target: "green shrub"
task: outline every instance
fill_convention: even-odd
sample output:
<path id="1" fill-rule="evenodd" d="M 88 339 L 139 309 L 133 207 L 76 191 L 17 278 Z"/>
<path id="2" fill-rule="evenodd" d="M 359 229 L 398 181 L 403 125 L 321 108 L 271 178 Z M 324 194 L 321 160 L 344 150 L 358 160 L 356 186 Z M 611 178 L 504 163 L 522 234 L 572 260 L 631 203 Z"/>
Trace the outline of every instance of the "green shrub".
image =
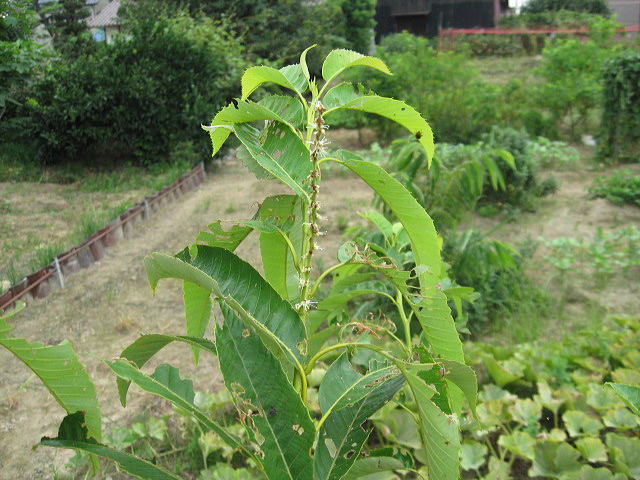
<path id="1" fill-rule="evenodd" d="M 549 11 L 556 11 L 565 10 L 579 12 L 584 12 L 593 14 L 606 15 L 610 14 L 609 8 L 605 0 L 529 0 L 521 10 L 525 13 L 539 13 Z"/>
<path id="2" fill-rule="evenodd" d="M 504 57 L 513 56 L 517 56 L 534 53 L 527 42 L 521 35 L 488 35 L 478 34 L 476 35 L 460 35 L 455 40 L 455 49 L 461 51 L 465 51 L 474 57 L 502 56 Z"/>
<path id="3" fill-rule="evenodd" d="M 535 89 L 536 102 L 539 107 L 548 113 L 557 130 L 575 139 L 581 133 L 592 130 L 593 126 L 591 121 L 595 108 L 599 105 L 601 92 L 600 73 L 601 66 L 605 59 L 610 54 L 610 50 L 599 45 L 594 41 L 582 42 L 574 39 L 564 41 L 545 47 L 542 60 L 536 72 L 544 81 Z"/>
<path id="4" fill-rule="evenodd" d="M 483 82 L 478 71 L 470 65 L 464 55 L 451 52 L 438 52 L 432 48 L 429 40 L 406 33 L 384 37 L 376 53 L 398 74 L 391 77 L 384 77 L 373 74 L 368 83 L 376 93 L 408 101 L 429 120 L 438 141 L 454 143 L 464 142 L 469 143 L 478 139 L 490 126 L 499 120 L 498 106 L 500 89 L 494 85 Z M 388 138 L 393 136 L 398 131 L 385 121 L 378 121 L 372 124 L 382 135 Z"/>
<path id="5" fill-rule="evenodd" d="M 604 105 L 600 130 L 600 137 L 601 141 L 599 153 L 600 157 L 614 161 L 640 161 L 640 135 L 640 52 L 625 54 L 610 60 L 604 66 Z"/>
<path id="6" fill-rule="evenodd" d="M 631 170 L 623 170 L 615 173 L 611 176 L 607 177 L 600 177 L 594 180 L 589 189 L 589 194 L 593 197 L 605 198 L 618 206 L 627 203 L 634 205 L 640 206 L 640 175 L 633 176 Z"/>
<path id="7" fill-rule="evenodd" d="M 199 125 L 209 122 L 209 114 L 237 93 L 236 81 L 242 65 L 240 44 L 220 26 L 205 18 L 195 19 L 182 15 L 135 25 L 130 36 L 122 37 L 112 45 L 104 45 L 92 55 L 56 62 L 34 86 L 28 114 L 31 133 L 39 144 L 41 161 L 48 163 L 83 163 L 88 165 L 115 164 L 133 160 L 143 165 L 165 160 L 177 142 L 191 140 L 205 157 L 208 144 L 198 133 Z"/>

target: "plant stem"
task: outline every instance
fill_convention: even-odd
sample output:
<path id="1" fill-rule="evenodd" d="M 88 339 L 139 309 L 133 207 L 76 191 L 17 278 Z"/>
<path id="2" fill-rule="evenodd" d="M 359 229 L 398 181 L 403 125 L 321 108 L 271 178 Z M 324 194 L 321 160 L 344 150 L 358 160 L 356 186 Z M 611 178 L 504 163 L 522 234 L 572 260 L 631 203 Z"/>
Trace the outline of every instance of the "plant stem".
<path id="1" fill-rule="evenodd" d="M 304 225 L 305 229 L 300 269 L 301 283 L 300 301 L 296 308 L 303 321 L 310 306 L 310 298 L 312 294 L 310 287 L 310 275 L 313 263 L 313 256 L 318 247 L 315 240 L 320 233 L 318 222 L 319 218 L 318 211 L 319 207 L 318 198 L 320 179 L 319 161 L 325 140 L 325 132 L 323 114 L 325 110 L 321 103 L 315 102 L 310 106 L 313 110 L 312 122 L 313 128 L 311 132 L 310 159 L 312 165 L 308 180 L 310 181 L 311 193 L 309 204 L 305 216 Z"/>

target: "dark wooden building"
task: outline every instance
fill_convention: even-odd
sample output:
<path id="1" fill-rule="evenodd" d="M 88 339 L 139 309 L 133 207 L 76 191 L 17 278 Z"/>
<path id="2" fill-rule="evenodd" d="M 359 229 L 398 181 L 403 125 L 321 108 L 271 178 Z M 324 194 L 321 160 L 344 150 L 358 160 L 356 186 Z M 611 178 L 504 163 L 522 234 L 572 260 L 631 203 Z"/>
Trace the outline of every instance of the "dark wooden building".
<path id="1" fill-rule="evenodd" d="M 442 28 L 489 28 L 495 26 L 496 19 L 499 15 L 502 4 L 506 4 L 506 0 L 378 0 L 376 11 L 376 42 L 385 35 L 407 31 L 413 34 L 431 37 L 437 36 Z"/>

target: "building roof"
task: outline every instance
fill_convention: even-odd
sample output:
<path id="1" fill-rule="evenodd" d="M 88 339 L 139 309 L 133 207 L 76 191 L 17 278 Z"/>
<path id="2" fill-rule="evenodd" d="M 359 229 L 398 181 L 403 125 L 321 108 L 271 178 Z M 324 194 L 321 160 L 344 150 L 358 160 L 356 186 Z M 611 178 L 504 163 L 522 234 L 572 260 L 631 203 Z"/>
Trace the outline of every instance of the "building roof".
<path id="1" fill-rule="evenodd" d="M 90 17 L 87 21 L 87 25 L 91 28 L 98 28 L 112 26 L 116 26 L 120 24 L 120 20 L 117 14 L 120 7 L 120 3 L 118 0 L 114 0 L 107 4 L 97 15 Z"/>

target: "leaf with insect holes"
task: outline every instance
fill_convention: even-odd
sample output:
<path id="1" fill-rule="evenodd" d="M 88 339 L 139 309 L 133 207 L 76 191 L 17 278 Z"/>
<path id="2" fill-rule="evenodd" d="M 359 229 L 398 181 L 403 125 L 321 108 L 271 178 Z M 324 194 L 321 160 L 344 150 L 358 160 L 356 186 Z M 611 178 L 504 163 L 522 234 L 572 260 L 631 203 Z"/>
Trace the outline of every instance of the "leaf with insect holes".
<path id="1" fill-rule="evenodd" d="M 188 412 L 204 427 L 215 432 L 230 446 L 242 450 L 244 454 L 257 460 L 249 450 L 240 443 L 239 439 L 229 433 L 221 426 L 194 405 L 194 394 L 191 381 L 181 379 L 178 370 L 168 365 L 159 366 L 153 376 L 149 376 L 142 372 L 133 362 L 121 358 L 113 362 L 105 362 L 119 378 L 128 383 L 134 383 L 144 391 L 162 398 L 170 402 L 177 407 Z"/>
<path id="2" fill-rule="evenodd" d="M 264 138 L 257 129 L 247 124 L 238 125 L 233 129 L 236 135 L 246 149 L 254 163 L 252 170 L 261 168 L 292 189 L 295 194 L 303 198 L 308 198 L 308 189 L 302 185 L 311 172 L 310 152 L 299 137 L 283 124 L 274 122 L 264 129 L 268 133 Z"/>
<path id="3" fill-rule="evenodd" d="M 322 413 L 326 418 L 319 431 L 314 462 L 314 480 L 338 480 L 348 471 L 359 456 L 360 452 L 370 433 L 362 424 L 374 413 L 387 403 L 404 384 L 404 380 L 395 367 L 387 367 L 362 375 L 356 372 L 345 352 L 328 369 L 320 385 L 319 394 L 319 401 Z"/>
<path id="4" fill-rule="evenodd" d="M 18 338 L 10 338 L 11 326 L 5 321 L 23 309 L 19 307 L 12 312 L 5 316 L 0 316 L 0 346 L 5 348 L 28 367 L 41 381 L 57 402 L 67 413 L 72 414 L 78 411 L 86 412 L 86 425 L 90 436 L 100 440 L 101 436 L 101 413 L 96 397 L 96 388 L 70 343 L 66 339 L 57 345 L 46 346 L 41 343 L 34 343 Z"/>
<path id="5" fill-rule="evenodd" d="M 405 376 L 416 402 L 418 416 L 421 435 L 425 448 L 427 470 L 430 478 L 441 480 L 459 480 L 459 462 L 460 442 L 457 417 L 453 415 L 448 415 L 438 408 L 431 399 L 435 393 L 432 386 L 425 383 L 419 375 L 425 366 L 407 364 Z"/>
<path id="6" fill-rule="evenodd" d="M 181 480 L 177 476 L 159 466 L 155 465 L 148 461 L 127 453 L 122 452 L 98 443 L 89 433 L 86 426 L 84 413 L 76 412 L 65 417 L 61 424 L 56 438 L 43 437 L 39 445 L 61 448 L 68 448 L 82 451 L 109 459 L 116 462 L 121 470 L 141 479 L 172 480 Z"/>
<path id="7" fill-rule="evenodd" d="M 258 431 L 265 440 L 260 447 L 265 456 L 262 461 L 267 477 L 273 480 L 311 480 L 312 465 L 310 453 L 314 438 L 315 429 L 308 412 L 299 395 L 289 381 L 279 361 L 264 345 L 253 329 L 245 326 L 229 308 L 223 306 L 224 321 L 222 327 L 218 327 L 216 333 L 216 344 L 221 369 L 227 388 L 232 394 L 241 419 L 249 429 Z"/>
<path id="8" fill-rule="evenodd" d="M 365 161 L 350 152 L 340 151 L 336 161 L 347 167 L 366 182 L 383 200 L 391 209 L 403 225 L 410 238 L 417 266 L 423 267 L 418 275 L 422 297 L 419 303 L 412 302 L 412 307 L 423 329 L 425 335 L 436 354 L 445 359 L 464 363 L 462 344 L 458 335 L 445 294 L 437 288 L 443 268 L 440 253 L 441 244 L 432 220 L 426 212 L 403 186 L 380 167 Z M 458 411 L 461 406 L 462 394 L 453 388 L 449 395 L 453 410 Z"/>
<path id="9" fill-rule="evenodd" d="M 155 289 L 160 278 L 178 278 L 192 282 L 210 290 L 219 300 L 221 304 L 227 305 L 235 311 L 248 326 L 254 327 L 269 349 L 280 357 L 294 363 L 299 362 L 303 356 L 298 347 L 307 338 L 304 324 L 289 302 L 281 298 L 278 294 L 251 265 L 224 249 L 198 245 L 193 248 L 183 250 L 176 257 L 155 253 L 145 257 L 145 266 L 151 287 Z"/>
<path id="10" fill-rule="evenodd" d="M 390 119 L 408 130 L 417 139 L 424 149 L 427 155 L 427 164 L 430 165 L 435 152 L 433 133 L 429 125 L 419 112 L 402 101 L 370 94 L 365 94 L 356 87 L 348 83 L 342 83 L 328 91 L 324 100 L 327 111 L 325 115 L 328 119 L 332 113 L 344 109 L 360 111 L 375 114 Z"/>

